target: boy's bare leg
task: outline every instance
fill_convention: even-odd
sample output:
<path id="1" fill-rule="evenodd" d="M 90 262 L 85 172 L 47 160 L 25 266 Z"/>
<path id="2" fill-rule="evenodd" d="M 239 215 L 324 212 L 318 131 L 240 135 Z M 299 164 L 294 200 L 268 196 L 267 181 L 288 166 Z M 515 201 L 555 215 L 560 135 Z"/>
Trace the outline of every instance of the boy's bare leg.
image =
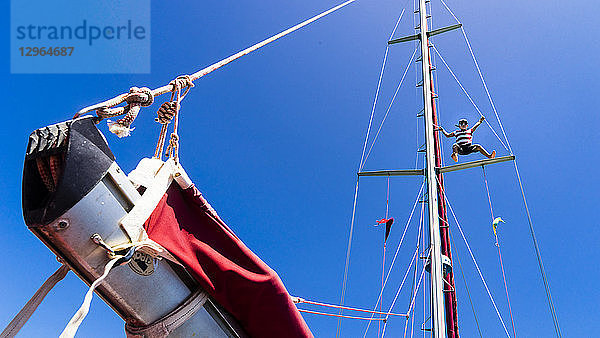
<path id="1" fill-rule="evenodd" d="M 455 144 L 453 147 L 453 153 L 451 154 L 451 158 L 456 162 L 458 162 L 458 148 Z"/>
<path id="2" fill-rule="evenodd" d="M 496 153 L 495 149 L 491 154 L 486 151 L 481 145 L 476 144 L 475 147 L 475 149 L 488 158 L 491 159 L 495 158 Z"/>

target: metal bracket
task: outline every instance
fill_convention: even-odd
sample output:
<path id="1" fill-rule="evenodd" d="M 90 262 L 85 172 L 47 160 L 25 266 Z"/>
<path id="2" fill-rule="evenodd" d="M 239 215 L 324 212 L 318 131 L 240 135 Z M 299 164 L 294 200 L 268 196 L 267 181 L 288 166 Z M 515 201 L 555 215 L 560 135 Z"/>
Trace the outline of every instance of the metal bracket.
<path id="1" fill-rule="evenodd" d="M 360 177 L 361 176 L 405 176 L 424 175 L 424 173 L 423 169 L 408 169 L 406 170 L 389 170 L 371 171 L 359 172 L 356 174 Z"/>
<path id="2" fill-rule="evenodd" d="M 509 156 L 505 156 L 492 159 L 487 159 L 468 162 L 464 163 L 441 167 L 436 168 L 437 173 L 445 173 L 465 169 L 477 167 L 482 166 L 509 161 L 515 161 L 515 155 L 511 155 Z"/>
<path id="3" fill-rule="evenodd" d="M 457 29 L 463 26 L 461 25 L 463 24 L 457 24 L 455 25 L 449 26 L 437 29 L 427 32 L 428 37 L 430 37 L 446 32 Z"/>

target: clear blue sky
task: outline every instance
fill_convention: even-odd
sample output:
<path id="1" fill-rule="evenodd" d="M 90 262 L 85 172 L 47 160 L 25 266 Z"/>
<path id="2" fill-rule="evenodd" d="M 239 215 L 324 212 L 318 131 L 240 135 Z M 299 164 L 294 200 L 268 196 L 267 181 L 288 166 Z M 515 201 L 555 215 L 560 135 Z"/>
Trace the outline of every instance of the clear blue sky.
<path id="1" fill-rule="evenodd" d="M 243 241 L 278 272 L 292 295 L 337 304 L 339 298 L 357 168 L 386 40 L 405 1 L 372 1 L 362 0 L 200 80 L 183 103 L 181 132 L 181 161 L 196 184 Z M 597 42 L 599 5 L 593 1 L 485 1 L 447 1 L 466 27 L 520 166 L 563 334 L 572 337 L 591 336 L 600 330 L 598 280 L 599 224 L 593 211 L 598 201 L 598 117 L 593 104 L 598 91 Z M 28 134 L 36 128 L 67 119 L 78 109 L 124 92 L 131 86 L 160 87 L 179 74 L 192 72 L 335 5 L 338 1 L 270 1 L 152 2 L 152 72 L 146 75 L 11 75 L 8 58 L 3 58 L 2 79 L 4 114 L 2 127 L 3 161 L 0 184 L 0 212 L 4 229 L 0 242 L 5 257 L 0 263 L 0 326 L 4 326 L 58 265 L 50 251 L 26 229 L 21 214 L 21 171 Z M 487 169 L 495 212 L 508 222 L 499 230 L 518 335 L 528 337 L 553 335 L 553 330 L 513 169 L 508 163 Z M 379 293 L 382 231 L 371 225 L 385 214 L 385 179 L 372 179 L 361 182 L 346 305 L 372 308 Z M 446 175 L 448 194 L 505 321 L 509 320 L 480 169 Z M 414 88 L 416 73 L 413 65 L 367 164 L 368 169 L 414 167 L 417 142 L 415 114 L 421 109 L 420 93 Z M 71 273 L 49 296 L 24 328 L 21 337 L 56 336 L 80 304 L 87 287 Z M 491 121 L 493 115 L 459 31 L 436 37 L 434 42 Z M 120 140 L 106 133 L 120 166 L 129 172 L 141 157 L 151 155 L 157 132 L 153 108 L 142 111 L 131 138 Z M 455 252 L 460 258 L 485 336 L 500 337 L 504 334 L 461 239 L 454 232 Z M 388 259 L 396 247 L 420 184 L 416 178 L 395 178 L 391 184 L 390 214 L 397 219 L 388 243 Z M 441 123 L 450 128 L 459 117 L 479 117 L 439 61 L 438 65 Z M 79 332 L 80 337 L 123 336 L 123 322 L 97 297 Z M 375 122 L 377 127 L 414 45 L 391 47 Z M 388 307 L 414 250 L 417 222 L 412 222 L 383 299 Z M 465 338 L 478 335 L 461 277 L 456 275 L 461 332 Z M 336 319 L 307 316 L 306 320 L 317 337 L 335 336 Z M 505 155 L 489 128 L 482 126 L 475 135 L 477 141 Z M 362 337 L 366 323 L 344 320 L 344 337 Z M 435 27 L 453 23 L 438 1 L 432 0 Z M 412 35 L 412 0 L 409 9 L 395 36 Z M 409 303 L 410 277 L 393 311 L 405 312 Z M 3 45 L 8 56 L 9 3 L 4 2 Z M 387 330 L 390 336 L 400 336 L 404 328 L 404 319 L 392 319 Z M 444 140 L 446 161 L 451 140 Z M 416 327 L 423 314 L 416 313 Z"/>

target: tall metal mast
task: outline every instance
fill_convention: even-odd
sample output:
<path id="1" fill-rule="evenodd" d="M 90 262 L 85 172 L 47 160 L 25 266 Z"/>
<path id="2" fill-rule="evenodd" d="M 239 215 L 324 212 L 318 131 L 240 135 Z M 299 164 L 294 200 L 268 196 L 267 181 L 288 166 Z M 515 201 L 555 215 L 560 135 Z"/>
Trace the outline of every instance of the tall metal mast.
<path id="1" fill-rule="evenodd" d="M 424 106 L 425 135 L 426 143 L 426 167 L 425 172 L 427 183 L 427 189 L 429 216 L 430 253 L 429 253 L 431 285 L 430 292 L 432 332 L 432 338 L 446 338 L 445 321 L 444 292 L 440 230 L 439 225 L 438 194 L 439 194 L 436 176 L 436 145 L 435 141 L 433 100 L 430 57 L 426 4 L 426 0 L 419 0 L 419 6 L 420 22 L 419 26 L 420 36 L 422 75 L 422 82 Z"/>
<path id="2" fill-rule="evenodd" d="M 437 118 L 434 85 L 432 79 L 432 72 L 434 68 L 431 64 L 429 37 L 460 28 L 463 24 L 458 24 L 429 31 L 426 3 L 430 0 L 419 0 L 419 24 L 416 28 L 418 34 L 391 40 L 387 44 L 394 44 L 416 40 L 420 40 L 421 54 L 420 58 L 422 69 L 422 82 L 417 86 L 422 86 L 424 107 L 423 114 L 425 125 L 426 157 L 426 169 L 372 171 L 358 172 L 358 176 L 388 176 L 425 175 L 427 182 L 427 194 L 430 246 L 428 267 L 431 275 L 431 287 L 430 291 L 432 334 L 433 338 L 459 338 L 457 304 L 452 267 L 452 258 L 444 188 L 444 180 L 443 173 L 496 163 L 515 160 L 513 155 L 494 159 L 475 161 L 448 166 L 443 166 L 438 135 L 435 129 L 438 123 Z"/>

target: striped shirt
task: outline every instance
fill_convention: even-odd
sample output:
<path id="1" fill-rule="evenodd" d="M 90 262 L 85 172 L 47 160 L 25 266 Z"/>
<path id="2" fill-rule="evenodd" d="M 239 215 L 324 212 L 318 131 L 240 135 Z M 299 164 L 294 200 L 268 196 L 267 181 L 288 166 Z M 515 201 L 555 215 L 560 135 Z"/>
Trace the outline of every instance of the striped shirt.
<path id="1" fill-rule="evenodd" d="M 458 130 L 454 132 L 454 133 L 456 137 L 456 143 L 461 146 L 466 145 L 471 145 L 472 143 L 472 130 L 470 127 L 469 129 L 462 131 L 464 130 Z"/>

